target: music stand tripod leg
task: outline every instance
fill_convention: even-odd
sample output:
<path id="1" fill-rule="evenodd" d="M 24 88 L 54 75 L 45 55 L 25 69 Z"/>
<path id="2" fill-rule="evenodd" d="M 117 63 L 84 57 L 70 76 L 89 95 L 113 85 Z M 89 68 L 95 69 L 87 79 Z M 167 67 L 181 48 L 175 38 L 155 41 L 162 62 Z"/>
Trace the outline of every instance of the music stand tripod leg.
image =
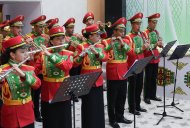
<path id="1" fill-rule="evenodd" d="M 160 125 L 159 124 L 163 119 L 165 117 L 172 117 L 178 119 L 182 119 L 182 117 L 173 116 L 171 115 L 167 115 L 165 108 L 166 108 L 165 101 L 165 87 L 166 81 L 165 80 L 166 76 L 165 65 L 165 57 L 163 57 L 164 71 L 164 76 L 163 83 L 163 87 L 164 101 L 164 107 L 163 105 L 164 109 L 164 112 L 162 114 L 160 113 L 154 113 L 154 115 L 158 115 L 162 115 L 161 119 L 158 121 L 156 125 Z"/>
<path id="2" fill-rule="evenodd" d="M 73 91 L 70 95 L 71 96 L 71 100 L 73 104 L 72 103 L 73 113 L 73 127 L 75 128 L 76 127 L 75 118 L 75 99 L 76 97 Z"/>
<path id="3" fill-rule="evenodd" d="M 136 95 L 135 97 L 136 89 L 136 79 L 137 77 L 135 73 L 134 75 L 134 89 L 133 93 L 134 91 L 133 98 L 133 102 L 134 100 L 133 106 L 134 106 L 133 110 L 134 120 L 134 128 L 136 127 L 136 114 L 135 116 L 136 108 Z"/>
<path id="4" fill-rule="evenodd" d="M 183 110 L 176 106 L 177 105 L 180 103 L 175 103 L 175 99 L 176 89 L 177 75 L 178 71 L 177 70 L 179 62 L 177 61 L 180 59 L 177 59 L 176 66 L 176 72 L 175 79 L 174 83 L 175 81 L 174 85 L 173 94 L 173 99 L 171 105 L 166 105 L 166 107 L 174 107 L 179 110 L 179 111 L 184 112 Z"/>

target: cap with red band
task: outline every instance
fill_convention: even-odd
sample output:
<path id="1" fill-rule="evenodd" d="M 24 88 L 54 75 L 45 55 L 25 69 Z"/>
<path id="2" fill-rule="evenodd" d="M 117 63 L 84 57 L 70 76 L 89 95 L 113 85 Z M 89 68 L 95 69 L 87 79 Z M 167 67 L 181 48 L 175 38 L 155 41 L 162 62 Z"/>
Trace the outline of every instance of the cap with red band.
<path id="1" fill-rule="evenodd" d="M 91 25 L 82 30 L 82 33 L 83 35 L 88 33 L 89 34 L 95 34 L 100 32 L 99 26 L 96 24 L 92 24 L 94 25 Z"/>
<path id="2" fill-rule="evenodd" d="M 123 17 L 119 19 L 114 23 L 113 23 L 111 27 L 114 27 L 116 29 L 121 29 L 126 27 L 126 25 L 127 21 L 125 17 Z"/>
<path id="3" fill-rule="evenodd" d="M 25 26 L 23 24 L 24 16 L 22 15 L 20 15 L 15 18 L 9 21 L 10 26 Z"/>
<path id="4" fill-rule="evenodd" d="M 145 18 L 148 18 L 148 20 L 157 21 L 158 19 L 159 17 L 160 19 L 160 14 L 158 13 L 154 13 L 156 14 L 153 14 Z"/>
<path id="5" fill-rule="evenodd" d="M 85 22 L 89 19 L 94 19 L 94 14 L 91 12 L 87 12 L 89 13 L 86 13 L 83 19 L 83 23 L 85 24 Z"/>
<path id="6" fill-rule="evenodd" d="M 37 18 L 31 21 L 30 24 L 34 26 L 35 25 L 40 26 L 44 26 L 45 24 L 44 20 L 45 21 L 46 20 L 46 16 L 44 15 L 42 15 Z"/>
<path id="7" fill-rule="evenodd" d="M 63 27 L 57 26 L 58 27 L 54 27 L 49 30 L 49 33 L 50 37 L 59 36 L 64 36 L 65 35 Z"/>
<path id="8" fill-rule="evenodd" d="M 75 23 L 75 19 L 73 18 L 69 18 L 65 23 L 63 26 L 66 27 L 73 27 Z"/>
<path id="9" fill-rule="evenodd" d="M 22 46 L 26 44 L 23 40 L 22 36 L 18 36 L 11 38 L 2 42 L 2 46 L 5 51 L 7 48 L 14 49 L 18 47 Z"/>
<path id="10" fill-rule="evenodd" d="M 131 21 L 132 23 L 137 22 L 142 22 L 143 15 L 144 14 L 140 12 L 136 14 L 131 18 L 128 20 Z"/>

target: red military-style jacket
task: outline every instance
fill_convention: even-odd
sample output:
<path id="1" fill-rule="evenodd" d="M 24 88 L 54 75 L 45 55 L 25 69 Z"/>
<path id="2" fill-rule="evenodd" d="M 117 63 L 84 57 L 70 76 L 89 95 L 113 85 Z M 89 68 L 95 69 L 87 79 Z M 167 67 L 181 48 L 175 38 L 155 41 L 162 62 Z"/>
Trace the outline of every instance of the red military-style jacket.
<path id="1" fill-rule="evenodd" d="M 49 56 L 46 56 L 42 54 L 40 56 L 37 61 L 35 65 L 35 70 L 36 74 L 39 74 L 42 69 L 42 71 L 43 77 L 41 91 L 41 100 L 45 102 L 48 102 L 52 100 L 59 87 L 66 77 L 69 77 L 69 72 L 73 65 L 73 52 L 67 50 L 61 49 L 53 49 L 48 52 L 53 53 Z"/>
<path id="2" fill-rule="evenodd" d="M 75 64 L 73 65 L 77 66 L 81 64 L 82 65 L 81 74 L 85 74 L 95 72 L 102 72 L 102 67 L 101 63 L 107 61 L 108 57 L 107 54 L 104 49 L 105 46 L 100 42 L 96 43 L 94 46 L 95 50 L 98 52 L 98 56 L 97 57 L 94 53 L 93 54 L 91 50 L 87 50 L 87 54 L 83 57 L 81 57 L 79 56 L 84 49 L 87 49 L 93 45 L 90 41 L 88 41 L 81 44 L 82 47 L 80 48 L 81 49 L 77 48 L 75 53 L 76 53 L 75 57 L 74 58 L 74 62 Z M 98 79 L 95 84 L 95 87 L 103 86 L 103 78 L 102 73 L 101 75 Z"/>
<path id="3" fill-rule="evenodd" d="M 32 123 L 34 123 L 35 117 L 34 118 L 33 104 L 31 96 L 31 88 L 34 89 L 38 89 L 41 84 L 41 82 L 39 78 L 35 75 L 34 71 L 34 67 L 25 65 L 24 64 L 19 68 L 26 74 L 25 78 L 22 78 L 14 73 L 14 71 L 9 74 L 2 82 L 2 97 L 3 105 L 1 109 L 1 127 L 8 128 L 14 128 L 23 127 L 28 125 Z M 2 71 L 6 71 L 12 68 L 12 66 L 8 63 L 9 64 L 2 65 L 1 68 Z"/>
<path id="4" fill-rule="evenodd" d="M 123 47 L 120 49 L 119 50 L 118 45 L 120 45 L 120 44 L 117 40 L 113 42 L 112 43 L 111 38 L 110 38 L 106 40 L 104 40 L 104 41 L 106 45 L 106 49 L 105 47 L 106 52 L 108 52 L 108 60 L 106 66 L 106 74 L 107 80 L 124 80 L 123 75 L 127 72 L 128 68 L 127 62 L 128 60 L 128 55 L 127 55 L 130 50 L 130 48 L 128 44 L 129 44 L 129 41 L 127 39 L 123 39 L 123 43 L 124 43 Z"/>

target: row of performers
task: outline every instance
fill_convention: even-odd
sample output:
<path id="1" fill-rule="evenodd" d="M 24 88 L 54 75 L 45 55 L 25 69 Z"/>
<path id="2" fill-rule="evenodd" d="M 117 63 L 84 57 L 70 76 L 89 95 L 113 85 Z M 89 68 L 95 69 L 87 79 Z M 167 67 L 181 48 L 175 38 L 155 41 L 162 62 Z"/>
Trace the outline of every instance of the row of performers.
<path id="1" fill-rule="evenodd" d="M 87 13 L 84 18 L 83 22 L 87 25 L 82 31 L 82 36 L 78 34 L 73 34 L 75 20 L 71 17 L 64 25 L 66 29 L 66 35 L 62 26 L 58 26 L 58 19 L 52 19 L 48 25 L 50 25 L 48 35 L 41 33 L 44 28 L 45 15 L 41 16 L 30 23 L 34 26 L 32 33 L 25 35 L 16 36 L 12 33 L 9 33 L 2 42 L 2 46 L 1 65 L 0 69 L 1 73 L 2 97 L 3 104 L 1 108 L 1 127 L 15 127 L 33 128 L 35 118 L 33 104 L 31 94 L 31 89 L 38 89 L 41 85 L 41 111 L 44 128 L 72 128 L 71 109 L 71 100 L 52 104 L 48 102 L 51 101 L 62 82 L 66 78 L 70 75 L 76 75 L 80 68 L 80 74 L 92 73 L 93 72 L 102 71 L 101 62 L 107 62 L 106 68 L 107 86 L 107 97 L 109 122 L 112 127 L 116 128 L 120 128 L 119 123 L 125 123 L 129 124 L 133 121 L 125 119 L 124 114 L 126 98 L 126 93 L 128 96 L 129 112 L 137 115 L 147 111 L 140 106 L 141 98 L 140 98 L 143 86 L 143 72 L 137 75 L 136 79 L 133 77 L 128 78 L 128 94 L 127 91 L 127 79 L 124 79 L 123 76 L 136 59 L 141 59 L 154 54 L 156 57 L 159 53 L 156 47 L 162 47 L 162 43 L 158 32 L 155 28 L 160 14 L 156 13 L 148 17 L 148 28 L 143 32 L 140 31 L 141 21 L 143 17 L 143 13 L 138 13 L 129 19 L 132 27 L 131 33 L 125 35 L 126 24 L 127 22 L 126 18 L 120 18 L 111 26 L 113 33 L 111 38 L 107 38 L 107 35 L 101 24 L 94 24 L 94 15 L 91 13 Z M 82 128 L 105 128 L 105 122 L 103 92 L 103 79 L 102 74 L 95 83 L 88 94 L 81 97 L 82 101 L 81 113 L 82 121 Z M 156 81 L 159 59 L 153 59 L 148 65 L 145 70 L 144 100 L 147 104 L 151 104 L 150 100 L 154 100 L 161 101 L 156 96 Z M 11 32 L 16 32 L 20 34 L 22 23 L 24 16 L 19 16 L 9 22 Z M 134 108 L 134 101 L 133 97 L 134 87 L 134 78 L 136 81 L 136 108 Z M 53 47 L 49 51 L 47 48 L 49 45 Z M 36 53 L 34 51 L 43 51 Z M 63 48 L 62 44 L 66 44 Z M 29 52 L 30 49 L 34 52 Z M 27 65 L 23 64 L 25 61 Z"/>

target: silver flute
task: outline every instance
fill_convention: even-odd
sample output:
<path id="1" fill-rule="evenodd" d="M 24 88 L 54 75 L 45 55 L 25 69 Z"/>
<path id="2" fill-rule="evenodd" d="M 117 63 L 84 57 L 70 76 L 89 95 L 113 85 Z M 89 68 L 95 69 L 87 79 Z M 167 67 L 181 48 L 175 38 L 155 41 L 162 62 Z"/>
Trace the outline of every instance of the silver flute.
<path id="1" fill-rule="evenodd" d="M 98 40 L 98 42 L 91 45 L 87 48 L 86 48 L 78 55 L 81 57 L 83 57 L 90 49 L 94 49 L 96 44 L 100 43 L 99 42 Z"/>
<path id="2" fill-rule="evenodd" d="M 14 70 L 14 67 L 11 68 L 4 73 L 5 74 L 0 75 L 0 81 L 10 73 Z M 27 58 L 18 64 L 18 67 L 25 63 L 26 61 L 30 59 L 30 57 L 27 57 Z"/>
<path id="3" fill-rule="evenodd" d="M 47 50 L 57 48 L 68 46 L 70 44 L 61 44 L 63 45 L 59 45 L 46 48 Z M 42 47 L 41 49 L 39 49 L 32 51 L 26 53 L 28 54 L 32 54 L 43 51 Z"/>

